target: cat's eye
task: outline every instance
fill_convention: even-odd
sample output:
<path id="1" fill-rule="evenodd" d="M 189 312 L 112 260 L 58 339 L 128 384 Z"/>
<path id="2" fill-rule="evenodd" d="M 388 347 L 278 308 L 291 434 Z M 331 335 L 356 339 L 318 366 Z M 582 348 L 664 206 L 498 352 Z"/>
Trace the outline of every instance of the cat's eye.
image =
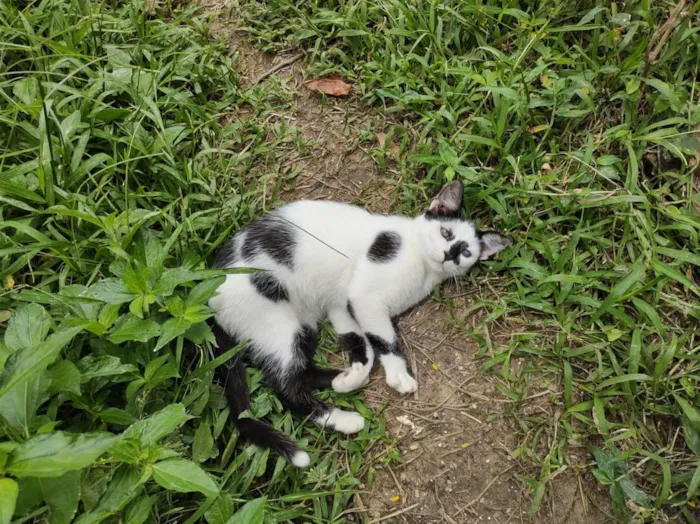
<path id="1" fill-rule="evenodd" d="M 452 231 L 444 227 L 441 227 L 441 233 L 444 239 L 445 238 L 446 240 L 450 240 L 453 238 Z"/>
<path id="2" fill-rule="evenodd" d="M 471 252 L 467 249 L 466 248 L 462 250 L 461 255 L 466 258 L 468 258 L 471 256 Z"/>

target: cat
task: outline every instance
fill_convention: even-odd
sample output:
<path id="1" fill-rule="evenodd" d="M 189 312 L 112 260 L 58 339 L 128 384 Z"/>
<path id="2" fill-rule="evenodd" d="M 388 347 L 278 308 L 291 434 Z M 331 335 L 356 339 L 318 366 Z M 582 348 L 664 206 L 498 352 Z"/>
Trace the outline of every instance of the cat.
<path id="1" fill-rule="evenodd" d="M 461 215 L 464 185 L 458 180 L 443 186 L 426 213 L 415 218 L 375 215 L 352 205 L 327 201 L 300 201 L 287 204 L 249 224 L 217 253 L 215 264 L 219 268 L 248 267 L 264 270 L 252 274 L 229 274 L 208 305 L 215 311 L 213 329 L 219 353 L 247 340 L 248 346 L 225 365 L 225 390 L 232 417 L 242 436 L 254 443 L 271 449 L 298 467 L 308 466 L 311 458 L 289 437 L 265 422 L 238 415 L 251 407 L 243 358 L 262 368 L 266 381 L 275 391 L 285 407 L 322 425 L 349 435 L 361 431 L 366 423 L 360 414 L 331 407 L 313 395 L 313 389 L 331 387 L 337 392 L 350 392 L 366 385 L 375 359 L 384 367 L 387 384 L 401 394 L 415 392 L 418 383 L 409 371 L 396 334 L 393 319 L 429 296 L 435 285 L 447 279 L 462 276 L 479 261 L 491 257 L 512 243 L 512 238 L 492 231 L 481 231 Z M 313 362 L 319 323 L 328 317 L 351 361 L 346 370 L 320 368 Z"/>

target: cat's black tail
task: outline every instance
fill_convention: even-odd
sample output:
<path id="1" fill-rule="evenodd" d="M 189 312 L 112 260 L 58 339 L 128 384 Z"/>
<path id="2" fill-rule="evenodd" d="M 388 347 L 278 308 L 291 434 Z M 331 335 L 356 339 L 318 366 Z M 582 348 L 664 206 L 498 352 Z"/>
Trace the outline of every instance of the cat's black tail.
<path id="1" fill-rule="evenodd" d="M 304 451 L 289 437 L 269 424 L 265 422 L 248 418 L 239 419 L 239 415 L 250 408 L 250 395 L 248 387 L 242 353 L 238 353 L 235 357 L 223 366 L 225 374 L 224 381 L 224 387 L 232 419 L 242 436 L 251 442 L 262 447 L 271 449 L 297 467 L 305 467 L 309 465 L 310 461 L 309 455 Z M 219 354 L 237 345 L 236 341 L 231 337 L 212 319 L 210 325 L 215 336 Z"/>

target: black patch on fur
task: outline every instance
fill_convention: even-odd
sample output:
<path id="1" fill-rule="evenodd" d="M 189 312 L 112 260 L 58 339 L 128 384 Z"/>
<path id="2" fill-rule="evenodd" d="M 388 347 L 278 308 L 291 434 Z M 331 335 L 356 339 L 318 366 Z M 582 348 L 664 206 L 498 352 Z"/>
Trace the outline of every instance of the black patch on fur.
<path id="1" fill-rule="evenodd" d="M 400 235 L 394 232 L 381 232 L 375 239 L 368 252 L 368 256 L 369 260 L 379 263 L 385 263 L 390 261 L 397 256 L 397 254 L 401 246 L 401 239 Z"/>
<path id="2" fill-rule="evenodd" d="M 356 318 L 354 309 L 351 301 L 349 300 L 348 299 L 347 306 L 347 310 L 352 319 L 357 323 L 357 318 Z"/>
<path id="3" fill-rule="evenodd" d="M 246 418 L 239 419 L 240 414 L 251 408 L 249 391 L 243 359 L 243 352 L 240 352 L 223 366 L 217 369 L 217 375 L 222 376 L 224 383 L 224 388 L 230 411 L 230 418 L 238 428 L 241 435 L 250 442 L 262 447 L 271 449 L 284 458 L 290 461 L 301 449 L 292 439 L 269 424 L 263 421 Z M 208 322 L 215 337 L 217 347 L 215 351 L 218 356 L 239 344 L 237 340 L 225 331 L 211 318 Z"/>
<path id="4" fill-rule="evenodd" d="M 469 246 L 467 242 L 462 241 L 458 241 L 453 244 L 448 251 L 445 252 L 445 262 L 449 261 L 453 261 L 459 265 L 460 257 L 464 249 L 468 249 Z"/>
<path id="5" fill-rule="evenodd" d="M 251 261 L 258 253 L 265 253 L 276 262 L 292 270 L 294 266 L 294 252 L 296 244 L 295 230 L 292 225 L 275 215 L 266 215 L 251 223 L 245 230 L 245 236 L 244 243 L 241 249 L 241 254 L 246 261 Z"/>
<path id="6" fill-rule="evenodd" d="M 236 258 L 236 239 L 235 237 L 228 242 L 228 243 L 218 250 L 216 254 L 214 263 L 214 267 L 219 268 L 224 268 L 231 267 L 235 264 Z"/>
<path id="7" fill-rule="evenodd" d="M 283 284 L 270 272 L 258 272 L 250 275 L 250 280 L 257 292 L 266 298 L 274 302 L 287 301 L 290 299 L 287 291 Z"/>
<path id="8" fill-rule="evenodd" d="M 303 358 L 306 364 L 304 367 L 309 368 L 315 352 L 318 339 L 316 330 L 314 328 L 307 326 L 302 326 L 300 330 L 296 333 L 294 343 L 294 352 L 301 358 Z"/>
<path id="9" fill-rule="evenodd" d="M 401 354 L 397 343 L 392 344 L 386 341 L 380 337 L 370 333 L 365 334 L 378 356 L 379 355 L 392 354 Z"/>
<path id="10" fill-rule="evenodd" d="M 343 371 L 341 370 L 329 368 L 322 368 L 312 365 L 312 367 L 306 371 L 303 379 L 308 386 L 313 389 L 331 388 L 333 380 Z"/>
<path id="11" fill-rule="evenodd" d="M 364 365 L 366 365 L 368 361 L 366 351 L 365 341 L 364 338 L 356 333 L 351 332 L 349 333 L 341 334 L 339 338 L 344 350 L 349 353 L 351 362 L 359 362 Z"/>

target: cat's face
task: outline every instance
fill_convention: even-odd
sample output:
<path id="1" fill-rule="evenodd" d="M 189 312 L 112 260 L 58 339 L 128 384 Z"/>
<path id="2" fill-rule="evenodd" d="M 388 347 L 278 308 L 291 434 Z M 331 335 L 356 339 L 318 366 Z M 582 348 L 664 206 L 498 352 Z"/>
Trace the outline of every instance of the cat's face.
<path id="1" fill-rule="evenodd" d="M 439 194 L 432 202 L 429 210 L 422 218 L 421 222 L 424 252 L 432 267 L 451 276 L 463 275 L 480 260 L 485 260 L 513 243 L 511 238 L 492 231 L 485 232 L 478 229 L 468 220 L 460 216 L 463 194 L 463 187 L 461 181 L 455 181 L 443 187 Z"/>

